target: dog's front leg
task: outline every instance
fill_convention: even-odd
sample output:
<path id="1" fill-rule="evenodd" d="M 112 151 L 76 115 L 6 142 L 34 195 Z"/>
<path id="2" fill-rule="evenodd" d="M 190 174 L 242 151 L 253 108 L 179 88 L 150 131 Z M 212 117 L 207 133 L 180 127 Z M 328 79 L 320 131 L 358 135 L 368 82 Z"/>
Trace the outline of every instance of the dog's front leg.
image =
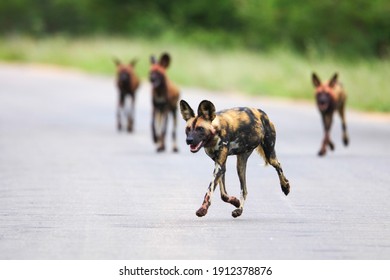
<path id="1" fill-rule="evenodd" d="M 122 120 L 124 113 L 125 115 L 125 110 L 124 105 L 125 107 L 124 95 L 121 91 L 119 94 L 119 97 L 117 111 L 117 128 L 119 132 L 122 128 Z"/>
<path id="2" fill-rule="evenodd" d="M 200 208 L 197 210 L 196 215 L 199 217 L 205 216 L 207 213 L 208 209 L 211 204 L 211 197 L 219 181 L 225 173 L 226 169 L 227 149 L 227 147 L 223 147 L 220 152 L 218 157 L 215 161 L 215 166 L 213 174 L 213 179 L 210 183 L 202 204 Z"/>
<path id="3" fill-rule="evenodd" d="M 196 215 L 199 217 L 205 216 L 207 213 L 208 209 L 211 204 L 211 197 L 221 177 L 225 172 L 226 168 L 225 169 L 225 164 L 222 165 L 217 162 L 216 161 L 213 175 L 213 179 L 210 183 L 202 204 L 200 208 L 197 210 Z"/>
<path id="4" fill-rule="evenodd" d="M 131 100 L 131 105 L 130 110 L 131 111 L 127 112 L 127 117 L 128 121 L 127 126 L 127 130 L 128 132 L 132 132 L 133 130 L 135 110 L 135 97 L 134 93 L 130 96 Z"/>
<path id="5" fill-rule="evenodd" d="M 324 136 L 321 148 L 318 154 L 320 156 L 324 156 L 326 153 L 326 148 L 329 144 L 330 149 L 333 150 L 334 150 L 334 145 L 330 138 L 330 131 L 332 123 L 333 117 L 333 112 L 331 113 L 327 113 L 322 115 L 324 130 Z"/>
<path id="6" fill-rule="evenodd" d="M 240 200 L 239 200 L 234 196 L 229 196 L 226 190 L 225 181 L 225 176 L 223 175 L 220 180 L 219 183 L 221 195 L 221 199 L 225 202 L 229 203 L 233 205 L 237 208 L 241 207 L 240 206 Z"/>

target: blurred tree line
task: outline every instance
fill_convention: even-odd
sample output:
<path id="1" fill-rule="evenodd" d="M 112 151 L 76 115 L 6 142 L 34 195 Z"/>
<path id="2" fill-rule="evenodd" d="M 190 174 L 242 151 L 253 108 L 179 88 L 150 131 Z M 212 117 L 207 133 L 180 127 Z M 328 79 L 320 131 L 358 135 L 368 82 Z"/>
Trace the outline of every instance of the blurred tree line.
<path id="1" fill-rule="evenodd" d="M 0 5 L 0 33 L 5 34 L 30 34 L 36 36 L 43 36 L 55 34 L 63 34 L 75 36 L 100 35 L 140 36 L 153 38 L 170 34 L 208 46 L 220 46 L 239 45 L 247 48 L 265 50 L 284 45 L 305 53 L 311 49 L 327 51 L 343 55 L 362 56 L 388 56 L 390 52 L 390 0 L 384 0 L 270 0 L 157 0 L 153 1 L 149 0 L 1 0 Z"/>

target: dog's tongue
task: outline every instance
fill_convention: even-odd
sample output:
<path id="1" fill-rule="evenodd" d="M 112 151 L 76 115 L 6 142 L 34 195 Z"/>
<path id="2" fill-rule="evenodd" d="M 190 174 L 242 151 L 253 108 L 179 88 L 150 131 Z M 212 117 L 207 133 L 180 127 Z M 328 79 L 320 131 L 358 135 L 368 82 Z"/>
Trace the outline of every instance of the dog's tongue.
<path id="1" fill-rule="evenodd" d="M 201 146 L 203 142 L 202 140 L 201 142 L 196 145 L 192 144 L 190 146 L 190 150 L 193 152 L 198 151 Z"/>

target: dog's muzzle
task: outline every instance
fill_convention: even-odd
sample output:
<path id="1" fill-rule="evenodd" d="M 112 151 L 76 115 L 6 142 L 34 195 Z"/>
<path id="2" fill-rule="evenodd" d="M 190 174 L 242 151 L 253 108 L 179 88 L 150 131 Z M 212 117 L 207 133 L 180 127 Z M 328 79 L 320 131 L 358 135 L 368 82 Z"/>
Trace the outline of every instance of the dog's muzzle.
<path id="1" fill-rule="evenodd" d="M 196 142 L 193 137 L 189 136 L 186 139 L 186 144 L 190 146 L 190 150 L 192 153 L 196 153 L 197 152 L 203 147 L 204 143 L 204 141 L 200 141 L 196 140 Z"/>
<path id="2" fill-rule="evenodd" d="M 187 145 L 189 145 L 193 144 L 194 140 L 193 137 L 187 137 L 186 140 Z"/>

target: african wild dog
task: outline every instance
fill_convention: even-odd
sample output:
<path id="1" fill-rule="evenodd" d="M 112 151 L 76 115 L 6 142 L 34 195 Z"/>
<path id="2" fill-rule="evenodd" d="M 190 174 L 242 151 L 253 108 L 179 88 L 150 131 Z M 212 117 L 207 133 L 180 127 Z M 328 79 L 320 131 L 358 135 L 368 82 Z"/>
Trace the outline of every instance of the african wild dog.
<path id="1" fill-rule="evenodd" d="M 122 119 L 124 115 L 127 119 L 127 131 L 132 133 L 134 123 L 135 101 L 135 97 L 136 91 L 139 85 L 139 79 L 134 71 L 134 67 L 136 63 L 136 60 L 132 60 L 129 64 L 122 64 L 119 59 L 114 59 L 117 69 L 117 73 L 116 82 L 118 89 L 119 93 L 117 113 L 117 129 L 120 130 L 122 129 Z M 127 97 L 131 99 L 131 106 L 128 110 L 125 105 Z"/>
<path id="2" fill-rule="evenodd" d="M 232 204 L 237 208 L 231 214 L 235 218 L 242 214 L 245 200 L 247 195 L 246 180 L 246 167 L 247 161 L 254 149 L 262 156 L 267 164 L 271 164 L 276 170 L 278 174 L 282 190 L 286 196 L 289 194 L 290 188 L 289 182 L 284 175 L 280 164 L 277 159 L 274 147 L 275 146 L 276 134 L 274 126 L 267 116 L 262 110 L 244 107 L 230 109 L 221 111 L 216 113 L 214 105 L 209 101 L 205 100 L 200 103 L 198 108 L 197 117 L 186 101 L 181 100 L 180 105 L 181 115 L 186 122 L 186 142 L 190 147 L 190 151 L 196 154 L 203 146 L 207 155 L 215 162 L 215 166 L 213 174 L 214 178 L 210 183 L 201 207 L 195 214 L 200 217 L 206 215 L 211 202 L 211 197 L 218 183 L 219 184 L 222 200 Z M 229 155 L 237 155 L 237 170 L 240 182 L 241 194 L 240 200 L 233 196 L 229 196 L 226 191 L 225 184 L 225 180 L 226 162 Z"/>
<path id="3" fill-rule="evenodd" d="M 341 116 L 342 125 L 343 137 L 342 135 L 344 145 L 347 146 L 349 142 L 349 138 L 347 132 L 346 122 L 345 117 L 345 105 L 347 96 L 342 86 L 338 81 L 338 75 L 339 74 L 335 73 L 328 83 L 322 83 L 318 77 L 314 72 L 312 75 L 312 81 L 315 88 L 315 92 L 317 105 L 321 115 L 324 127 L 325 133 L 321 148 L 318 154 L 320 156 L 326 155 L 326 148 L 329 144 L 330 149 L 334 151 L 334 145 L 330 138 L 330 131 L 332 123 L 334 110 L 337 110 Z"/>
<path id="4" fill-rule="evenodd" d="M 177 105 L 179 98 L 179 89 L 168 79 L 166 72 L 171 60 L 169 53 L 163 53 L 158 62 L 154 56 L 151 56 L 150 81 L 152 85 L 152 102 L 153 106 L 152 123 L 152 131 L 154 143 L 157 143 L 157 151 L 160 152 L 165 150 L 165 136 L 167 128 L 167 122 L 169 113 L 171 113 L 173 118 L 173 129 L 172 133 L 173 151 L 178 152 L 176 141 L 177 113 Z"/>

